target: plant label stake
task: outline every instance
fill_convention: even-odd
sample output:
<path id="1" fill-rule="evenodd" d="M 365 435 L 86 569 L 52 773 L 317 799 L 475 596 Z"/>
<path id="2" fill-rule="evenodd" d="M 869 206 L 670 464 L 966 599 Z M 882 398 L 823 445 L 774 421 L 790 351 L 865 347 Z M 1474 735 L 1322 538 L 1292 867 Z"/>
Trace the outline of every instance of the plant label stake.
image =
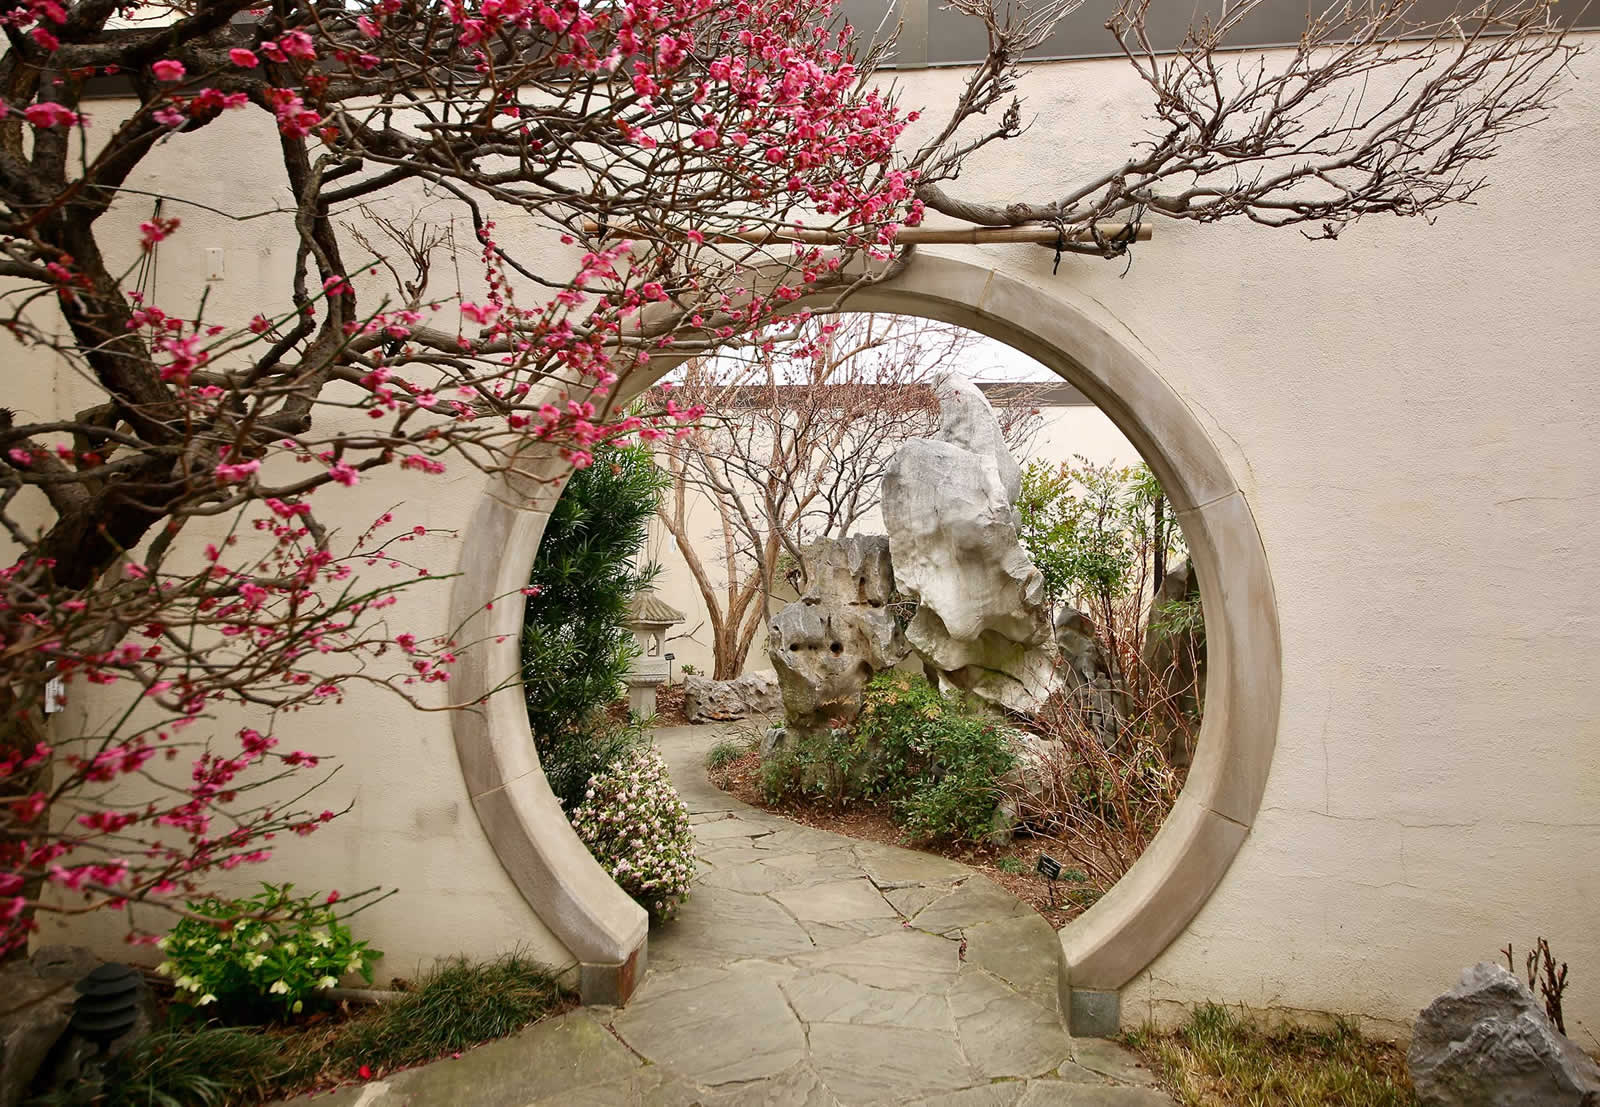
<path id="1" fill-rule="evenodd" d="M 1061 866 L 1059 862 L 1045 854 L 1040 854 L 1036 866 L 1036 871 L 1047 879 L 1050 905 L 1053 909 L 1057 907 L 1054 891 L 1054 885 L 1061 875 Z"/>

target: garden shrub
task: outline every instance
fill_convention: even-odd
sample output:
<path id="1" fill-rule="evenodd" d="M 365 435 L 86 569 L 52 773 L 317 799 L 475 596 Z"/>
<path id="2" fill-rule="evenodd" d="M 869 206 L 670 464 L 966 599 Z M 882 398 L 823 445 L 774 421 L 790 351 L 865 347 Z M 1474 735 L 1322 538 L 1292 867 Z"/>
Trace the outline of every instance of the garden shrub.
<path id="1" fill-rule="evenodd" d="M 894 816 L 915 840 L 979 841 L 989 832 L 995 808 L 1001 796 L 999 781 L 1015 764 L 1006 727 L 991 717 L 971 711 L 955 697 L 941 694 L 924 680 L 896 671 L 879 674 L 867 687 L 863 708 L 853 731 L 835 730 L 789 746 L 763 765 L 762 788 L 770 802 L 802 795 L 842 805 L 857 797 L 886 799 Z"/>
<path id="2" fill-rule="evenodd" d="M 668 918 L 688 892 L 696 864 L 688 810 L 671 784 L 663 757 L 653 746 L 637 745 L 590 778 L 581 802 L 571 812 L 571 824 L 594 856 L 620 886 L 656 918 Z"/>
<path id="3" fill-rule="evenodd" d="M 337 985 L 340 977 L 357 972 L 370 984 L 373 965 L 383 954 L 353 937 L 336 910 L 337 897 L 293 897 L 291 884 L 264 884 L 261 892 L 244 900 L 209 897 L 187 903 L 196 916 L 183 919 L 158 943 L 167 957 L 157 970 L 173 979 L 181 998 L 196 1007 L 216 1006 L 227 1014 L 242 1015 L 268 1010 L 283 1016 L 301 1013 L 308 998 Z"/>
<path id="4" fill-rule="evenodd" d="M 706 762 L 708 770 L 715 771 L 721 769 L 749 753 L 756 744 L 749 739 L 725 738 L 716 742 L 707 753 Z"/>
<path id="5" fill-rule="evenodd" d="M 942 695 L 925 681 L 892 671 L 880 675 L 870 683 L 856 727 L 856 743 L 865 749 L 874 749 L 878 786 L 889 800 L 898 819 L 916 840 L 980 841 L 990 830 L 995 807 L 1001 797 L 999 781 L 1015 764 L 1006 726 L 994 718 L 968 711 L 956 697 Z"/>
<path id="6" fill-rule="evenodd" d="M 596 448 L 593 464 L 574 473 L 553 508 L 529 579 L 522 643 L 522 680 L 531 729 L 550 784 L 571 811 L 589 778 L 622 755 L 636 738 L 605 719 L 602 710 L 625 693 L 625 677 L 638 648 L 626 624 L 633 596 L 652 581 L 659 567 L 640 563 L 651 517 L 666 479 L 646 449 L 636 446 Z"/>

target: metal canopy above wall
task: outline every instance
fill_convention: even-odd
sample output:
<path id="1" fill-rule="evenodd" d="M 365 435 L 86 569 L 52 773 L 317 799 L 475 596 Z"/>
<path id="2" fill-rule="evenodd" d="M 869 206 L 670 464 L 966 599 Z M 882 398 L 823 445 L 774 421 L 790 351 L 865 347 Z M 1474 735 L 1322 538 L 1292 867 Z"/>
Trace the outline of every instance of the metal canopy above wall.
<path id="1" fill-rule="evenodd" d="M 886 37 L 901 22 L 900 38 L 885 62 L 886 67 L 903 68 L 971 64 L 983 59 L 988 41 L 981 22 L 949 8 L 942 0 L 842 0 L 841 10 L 863 38 Z M 1120 56 L 1122 50 L 1104 25 L 1118 6 L 1118 0 L 1086 0 L 1080 9 L 1062 21 L 1055 34 L 1026 56 L 1035 60 L 1069 59 Z M 1229 38 L 1229 45 L 1240 49 L 1297 44 L 1311 15 L 1325 10 L 1324 3 L 1308 4 L 1303 0 L 1283 0 L 1264 5 Z M 1159 50 L 1172 50 L 1180 43 L 1189 27 L 1220 8 L 1219 0 L 1197 0 L 1191 3 L 1156 0 L 1148 9 L 1147 24 L 1152 44 Z M 1418 0 L 1413 17 L 1418 20 L 1438 20 L 1467 5 L 1460 0 Z M 1600 28 L 1600 10 L 1578 12 L 1572 25 L 1576 28 Z"/>

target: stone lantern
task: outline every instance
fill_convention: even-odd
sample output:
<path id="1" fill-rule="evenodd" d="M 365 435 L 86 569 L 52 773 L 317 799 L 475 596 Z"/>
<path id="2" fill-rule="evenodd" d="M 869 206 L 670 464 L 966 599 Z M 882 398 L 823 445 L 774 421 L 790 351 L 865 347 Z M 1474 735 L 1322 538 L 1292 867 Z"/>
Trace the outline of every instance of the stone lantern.
<path id="1" fill-rule="evenodd" d="M 656 713 L 656 688 L 668 678 L 669 664 L 665 657 L 665 636 L 668 628 L 684 621 L 685 615 L 663 601 L 650 588 L 636 592 L 631 602 L 627 625 L 637 641 L 640 652 L 633 660 L 627 677 L 629 710 L 637 718 L 645 718 Z"/>

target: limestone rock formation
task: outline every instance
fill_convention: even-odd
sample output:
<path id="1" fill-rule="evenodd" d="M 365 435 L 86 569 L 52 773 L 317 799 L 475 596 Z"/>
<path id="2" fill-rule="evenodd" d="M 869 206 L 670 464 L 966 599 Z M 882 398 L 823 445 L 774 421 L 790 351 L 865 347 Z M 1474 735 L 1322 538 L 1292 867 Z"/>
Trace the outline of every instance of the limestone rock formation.
<path id="1" fill-rule="evenodd" d="M 1187 625 L 1180 619 L 1173 619 L 1173 613 L 1198 604 L 1200 584 L 1190 562 L 1185 560 L 1166 573 L 1154 603 L 1141 648 L 1142 663 L 1155 681 L 1165 688 L 1168 699 L 1175 709 L 1191 720 L 1198 720 L 1201 714 L 1206 678 L 1206 642 L 1203 622 Z M 1178 765 L 1187 765 L 1192 759 L 1196 725 L 1178 725 L 1174 719 L 1161 721 L 1169 760 Z"/>
<path id="2" fill-rule="evenodd" d="M 782 690 L 786 726 L 784 735 L 773 735 L 765 747 L 768 753 L 788 740 L 854 720 L 862 707 L 864 689 L 875 673 L 895 666 L 910 650 L 888 607 L 896 585 L 886 537 L 879 535 L 820 540 L 807 552 L 808 589 L 801 599 L 780 611 L 769 628 L 769 655 Z"/>
<path id="3" fill-rule="evenodd" d="M 714 680 L 698 675 L 690 675 L 684 679 L 684 713 L 690 723 L 739 720 L 751 715 L 777 716 L 782 710 L 782 698 L 776 675 L 770 671 L 754 671 L 731 680 Z"/>
<path id="4" fill-rule="evenodd" d="M 1058 606 L 1054 621 L 1054 635 L 1059 661 L 1057 673 L 1063 694 L 1076 705 L 1075 717 L 1084 721 L 1104 747 L 1112 747 L 1118 742 L 1122 733 L 1122 722 L 1129 712 L 1128 698 L 1112 672 L 1106 651 L 1097 634 L 1094 623 L 1086 613 L 1062 604 Z"/>
<path id="5" fill-rule="evenodd" d="M 1496 964 L 1481 963 L 1465 971 L 1458 986 L 1438 998 L 1420 1013 L 1408 1053 L 1408 1065 L 1420 1102 L 1429 1107 L 1592 1107 L 1600 1103 L 1600 1069 L 1570 1040 L 1558 1033 L 1523 982 Z"/>
<path id="6" fill-rule="evenodd" d="M 963 688 L 986 700 L 1023 713 L 1032 713 L 1055 685 L 1052 633 L 1041 572 L 1029 561 L 1018 540 L 1018 521 L 1013 504 L 1020 488 L 1020 471 L 1005 446 L 997 418 L 980 392 L 964 378 L 946 374 L 937 382 L 942 422 L 937 438 L 910 441 L 891 458 L 883 480 L 881 500 L 897 586 L 920 603 L 906 636 L 940 686 Z"/>

